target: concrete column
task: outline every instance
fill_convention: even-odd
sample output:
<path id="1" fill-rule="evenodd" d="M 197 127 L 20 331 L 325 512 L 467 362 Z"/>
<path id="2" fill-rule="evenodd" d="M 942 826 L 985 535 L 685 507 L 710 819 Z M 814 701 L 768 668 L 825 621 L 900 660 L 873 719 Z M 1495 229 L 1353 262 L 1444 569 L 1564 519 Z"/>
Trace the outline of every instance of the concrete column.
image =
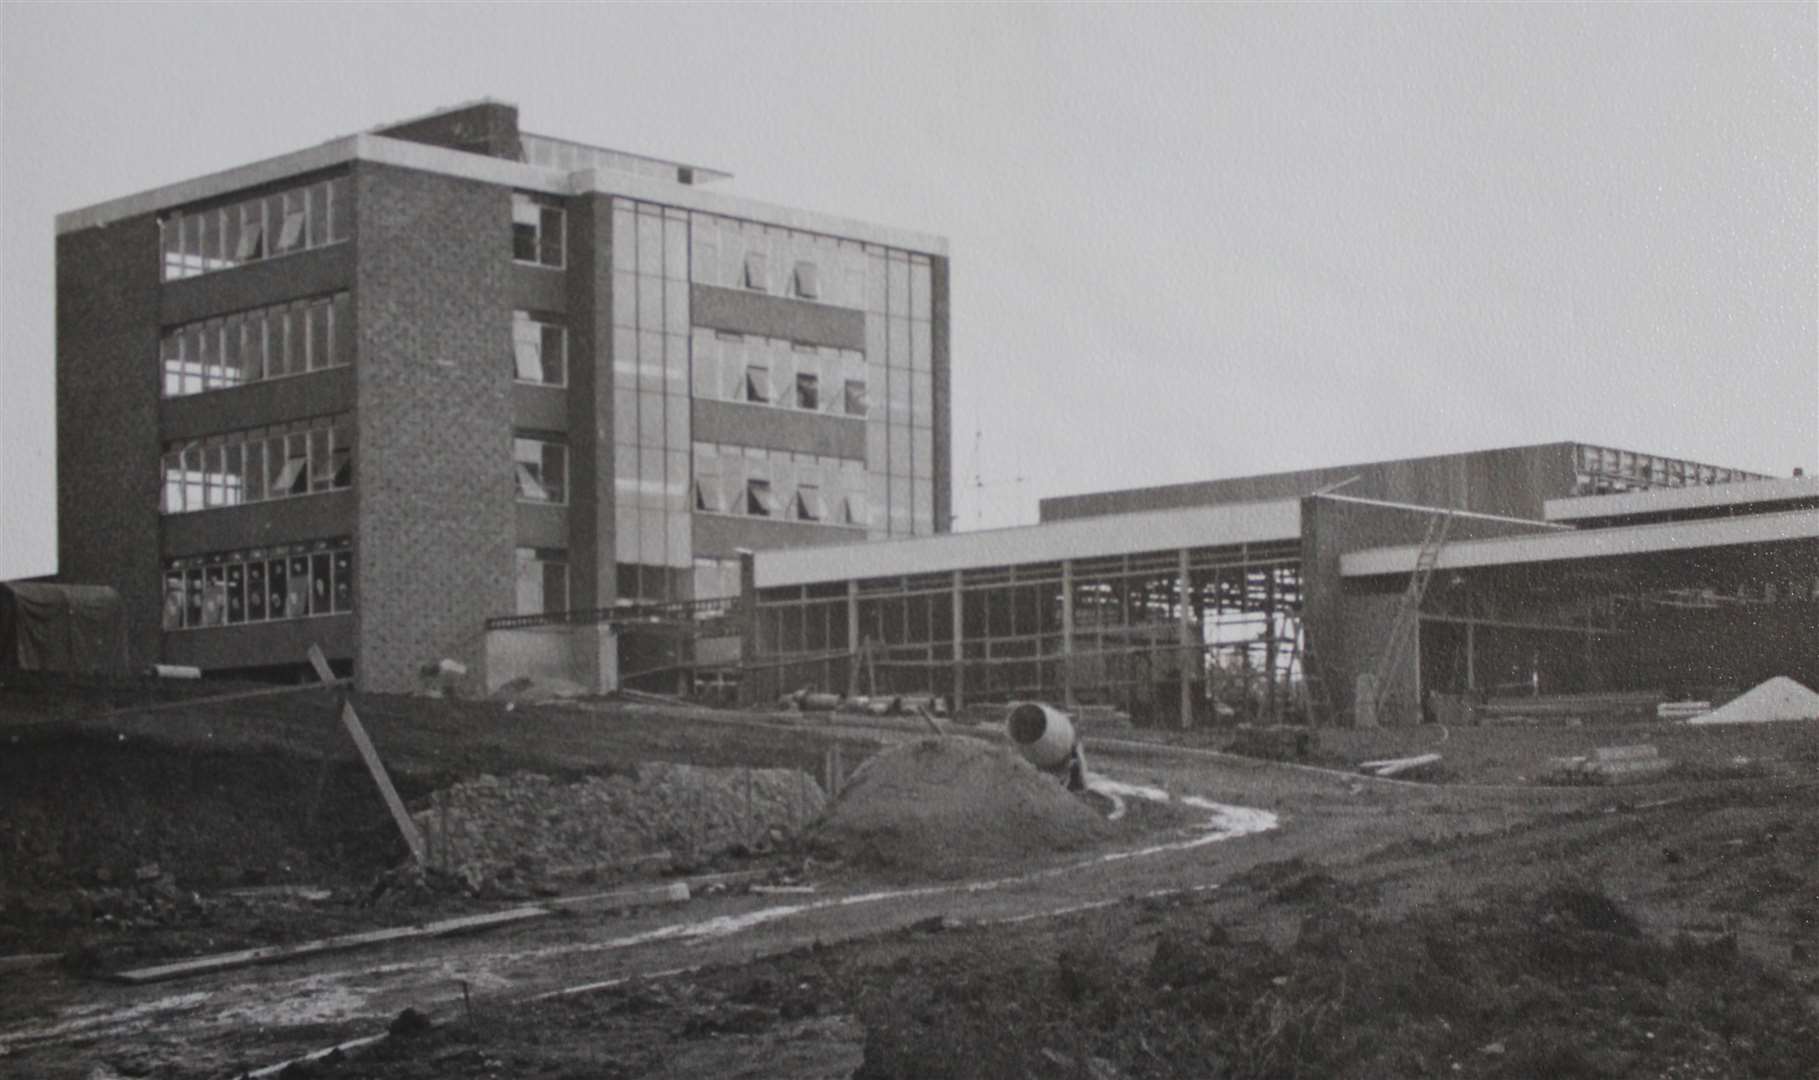
<path id="1" fill-rule="evenodd" d="M 847 687 L 849 696 L 856 694 L 859 676 L 860 636 L 858 594 L 857 579 L 849 579 L 847 583 L 847 637 L 849 653 Z"/>
<path id="2" fill-rule="evenodd" d="M 963 648 L 964 640 L 962 592 L 961 587 L 961 572 L 957 570 L 952 573 L 950 586 L 953 629 L 953 708 L 956 713 L 964 706 L 964 680 Z"/>
<path id="3" fill-rule="evenodd" d="M 1178 549 L 1177 568 L 1178 577 L 1179 639 L 1179 690 L 1180 726 L 1185 729 L 1191 727 L 1193 717 L 1192 668 L 1190 663 L 1192 652 L 1191 618 L 1193 607 L 1189 599 L 1191 582 L 1188 549 Z"/>
<path id="4" fill-rule="evenodd" d="M 742 705 L 750 705 L 757 700 L 755 684 L 757 673 L 752 666 L 757 660 L 758 600 L 755 582 L 755 554 L 750 550 L 741 548 L 736 550 L 740 563 L 741 648 L 740 657 L 743 673 L 740 685 L 740 700 Z"/>
<path id="5" fill-rule="evenodd" d="M 1074 590 L 1073 561 L 1069 559 L 1062 562 L 1062 628 L 1063 634 L 1061 676 L 1064 707 L 1071 711 L 1077 707 L 1074 684 Z"/>
<path id="6" fill-rule="evenodd" d="M 1475 620 L 1468 619 L 1465 626 L 1466 666 L 1466 687 L 1468 691 L 1476 691 L 1475 668 Z"/>

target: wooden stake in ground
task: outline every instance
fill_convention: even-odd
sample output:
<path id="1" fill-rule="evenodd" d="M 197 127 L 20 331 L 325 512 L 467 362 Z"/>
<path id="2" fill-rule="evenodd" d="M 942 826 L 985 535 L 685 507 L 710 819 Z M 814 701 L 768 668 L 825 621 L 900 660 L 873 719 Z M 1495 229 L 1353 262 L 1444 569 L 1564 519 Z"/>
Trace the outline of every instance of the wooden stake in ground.
<path id="1" fill-rule="evenodd" d="M 427 860 L 424 839 L 404 807 L 379 756 L 351 704 L 343 697 L 341 708 L 341 718 L 405 840 L 419 869 L 427 868 Z M 325 684 L 336 681 L 323 653 L 317 645 L 312 644 L 308 651 L 308 657 L 318 676 Z"/>

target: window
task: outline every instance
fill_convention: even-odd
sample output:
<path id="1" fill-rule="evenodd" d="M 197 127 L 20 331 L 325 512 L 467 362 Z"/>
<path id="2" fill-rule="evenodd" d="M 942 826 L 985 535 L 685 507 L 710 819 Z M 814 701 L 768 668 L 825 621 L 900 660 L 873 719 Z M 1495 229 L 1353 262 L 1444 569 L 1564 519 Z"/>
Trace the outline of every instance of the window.
<path id="1" fill-rule="evenodd" d="M 804 485 L 797 488 L 796 515 L 799 520 L 812 521 L 820 521 L 826 516 L 819 489 L 813 486 Z"/>
<path id="2" fill-rule="evenodd" d="M 205 442 L 167 443 L 162 460 L 164 483 L 162 513 L 174 514 L 350 488 L 352 483 L 352 417 L 341 415 L 228 433 L 210 438 Z"/>
<path id="3" fill-rule="evenodd" d="M 275 247 L 276 253 L 287 253 L 299 249 L 305 240 L 306 212 L 304 191 L 284 192 L 278 211 L 281 216 L 278 239 Z"/>
<path id="4" fill-rule="evenodd" d="M 162 279 L 172 281 L 235 267 L 281 255 L 327 246 L 347 239 L 351 232 L 352 210 L 347 177 L 338 177 L 263 196 L 201 210 L 174 211 L 161 220 Z"/>
<path id="5" fill-rule="evenodd" d="M 849 493 L 844 500 L 844 524 L 855 526 L 864 526 L 868 524 L 865 501 L 865 496 L 860 493 Z"/>
<path id="6" fill-rule="evenodd" d="M 845 413 L 850 416 L 866 416 L 868 409 L 866 383 L 862 380 L 849 379 L 845 381 L 844 394 Z"/>
<path id="7" fill-rule="evenodd" d="M 516 614 L 541 614 L 568 610 L 568 568 L 565 551 L 560 549 L 516 548 L 515 552 L 516 566 Z"/>
<path id="8" fill-rule="evenodd" d="M 514 452 L 517 487 L 517 496 L 520 500 L 561 504 L 566 502 L 566 446 L 559 443 L 521 436 L 514 439 Z"/>
<path id="9" fill-rule="evenodd" d="M 164 333 L 160 354 L 164 377 L 164 397 L 176 397 L 348 365 L 353 343 L 349 294 L 344 293 L 233 313 L 216 319 L 173 327 Z"/>
<path id="10" fill-rule="evenodd" d="M 799 408 L 815 412 L 819 407 L 818 377 L 810 373 L 799 373 L 796 380 L 796 403 Z"/>
<path id="11" fill-rule="evenodd" d="M 748 401 L 769 404 L 771 399 L 769 372 L 767 368 L 759 365 L 752 365 L 747 367 L 746 380 L 746 397 Z"/>
<path id="12" fill-rule="evenodd" d="M 695 501 L 695 509 L 699 511 L 720 513 L 725 511 L 725 501 L 717 478 L 697 478 L 694 483 Z"/>
<path id="13" fill-rule="evenodd" d="M 519 262 L 555 268 L 563 268 L 565 256 L 565 215 L 562 209 L 542 203 L 525 194 L 514 193 L 512 207 L 513 231 L 513 258 Z"/>
<path id="14" fill-rule="evenodd" d="M 754 478 L 747 481 L 747 513 L 756 516 L 773 516 L 774 510 L 770 481 Z"/>
<path id="15" fill-rule="evenodd" d="M 515 378 L 519 381 L 552 386 L 566 386 L 566 328 L 560 324 L 544 321 L 523 311 L 514 312 L 514 346 Z"/>
<path id="16" fill-rule="evenodd" d="M 820 296 L 819 274 L 816 264 L 806 261 L 796 263 L 792 277 L 793 292 L 795 296 L 806 299 L 816 299 Z"/>
<path id="17" fill-rule="evenodd" d="M 746 288 L 761 291 L 768 291 L 768 269 L 766 255 L 762 252 L 753 251 L 746 254 L 744 265 L 744 283 Z"/>
<path id="18" fill-rule="evenodd" d="M 163 629 L 168 630 L 215 627 L 352 612 L 354 595 L 354 575 L 350 539 L 342 538 L 168 560 L 163 569 L 164 596 Z"/>

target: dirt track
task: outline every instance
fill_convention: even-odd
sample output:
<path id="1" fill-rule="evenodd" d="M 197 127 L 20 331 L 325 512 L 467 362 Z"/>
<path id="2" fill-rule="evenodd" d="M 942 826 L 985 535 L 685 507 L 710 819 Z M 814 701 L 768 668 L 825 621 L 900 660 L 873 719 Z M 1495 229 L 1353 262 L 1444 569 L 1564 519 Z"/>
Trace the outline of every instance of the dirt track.
<path id="1" fill-rule="evenodd" d="M 1115 998 L 1137 1002 L 1158 991 L 1130 972 L 1133 955 L 1195 953 L 1209 926 L 1232 928 L 1237 952 L 1210 963 L 1256 979 L 1243 1000 L 1271 1001 L 1305 961 L 1315 971 L 1404 964 L 1403 953 L 1302 960 L 1332 917 L 1383 919 L 1383 931 L 1341 930 L 1344 941 L 1396 942 L 1406 920 L 1473 921 L 1476 904 L 1511 911 L 1509 896 L 1574 874 L 1610 894 L 1647 934 L 1736 942 L 1739 960 L 1693 958 L 1711 971 L 1645 1007 L 1669 1012 L 1722 984 L 1726 1001 L 1790 1002 L 1810 1026 L 1819 1013 L 1819 810 L 1809 781 L 1670 783 L 1627 788 L 1450 787 L 1390 783 L 1217 755 L 1107 743 L 1093 757 L 1104 776 L 1276 815 L 1275 829 L 1212 841 L 1194 830 L 1123 836 L 1105 851 L 1002 867 L 982 879 L 922 885 L 876 880 L 847 869 L 824 875 L 812 896 L 717 895 L 624 916 L 574 914 L 464 939 L 441 939 L 135 989 L 75 977 L 56 967 L 0 975 L 0 1075 L 226 1077 L 345 1041 L 376 1036 L 406 1007 L 426 1012 L 435 1030 L 413 1041 L 400 1035 L 337 1064 L 309 1066 L 333 1077 L 743 1075 L 852 1075 L 862 1050 L 863 1075 L 997 1075 L 967 1040 L 995 1040 L 1028 1075 L 1224 1075 L 1195 1061 L 1196 1045 L 1155 1057 L 1173 996 L 1135 1017 L 1111 1008 L 1092 980 L 1121 978 Z M 626 738 L 725 755 L 758 745 L 760 754 L 813 756 L 796 732 L 663 723 L 602 730 L 575 716 L 521 721 L 554 724 L 562 754 L 580 768 L 626 752 Z M 1590 1072 L 1551 1062 L 1561 1075 L 1767 1075 L 1753 1065 L 1727 1071 L 1709 1045 L 1687 1043 L 1661 1061 L 1629 1048 L 1611 1049 Z M 1722 1037 L 1682 1019 L 1700 1037 L 1776 1046 L 1787 1019 L 1765 1005 Z M 1515 1017 L 1509 1040 L 1493 1041 L 1456 1016 L 1428 1041 L 1519 1045 L 1524 1022 L 1542 1032 L 1559 1020 Z M 376 735 L 409 770 L 413 753 L 436 761 L 437 739 L 380 721 Z M 1531 1045 L 1508 1059 L 1464 1057 L 1465 1075 L 1516 1075 L 1546 1062 Z M 1087 989 L 1077 993 L 1067 958 L 1085 942 L 1100 950 Z M 1310 989 L 1308 1025 L 1331 1024 L 1341 1005 Z M 1382 1004 L 1382 1022 L 1402 1025 L 1416 1020 Z M 1229 1075 L 1293 1075 L 1295 1070 L 1246 1072 L 1226 1061 Z M 1666 1065 L 1698 1058 L 1702 1071 L 1672 1072 Z M 1585 1014 L 1635 1005 L 1621 995 Z M 1057 955 L 1065 995 L 1052 999 Z M 457 753 L 487 761 L 484 747 Z"/>
<path id="2" fill-rule="evenodd" d="M 1275 812 L 1281 823 L 1272 832 L 1108 861 L 1096 856 L 1049 866 L 1009 868 L 993 880 L 905 889 L 852 885 L 838 893 L 786 898 L 712 898 L 623 918 L 573 917 L 463 940 L 440 940 L 271 969 L 255 969 L 161 986 L 130 988 L 55 980 L 39 987 L 32 1004 L 15 1001 L 0 1012 L 0 1041 L 11 1049 L 5 1065 L 41 1075 L 81 1073 L 83 1063 L 122 1054 L 177 1075 L 221 1075 L 233 1068 L 274 1062 L 345 1039 L 374 1034 L 406 1006 L 448 1019 L 460 1012 L 464 984 L 480 1008 L 588 983 L 700 966 L 736 963 L 809 945 L 848 940 L 943 917 L 970 923 L 1016 920 L 1120 900 L 1207 888 L 1260 863 L 1296 858 L 1321 863 L 1396 841 L 1433 840 L 1512 824 L 1540 809 L 1532 793 L 1460 793 L 1420 786 L 1375 784 L 1270 766 L 1250 766 L 1165 754 L 1117 761 L 1101 753 L 1100 770 L 1119 779 Z M 1609 798 L 1605 792 L 1551 792 L 1546 801 L 1557 810 Z M 1192 840 L 1192 836 L 1157 837 L 1158 845 Z"/>

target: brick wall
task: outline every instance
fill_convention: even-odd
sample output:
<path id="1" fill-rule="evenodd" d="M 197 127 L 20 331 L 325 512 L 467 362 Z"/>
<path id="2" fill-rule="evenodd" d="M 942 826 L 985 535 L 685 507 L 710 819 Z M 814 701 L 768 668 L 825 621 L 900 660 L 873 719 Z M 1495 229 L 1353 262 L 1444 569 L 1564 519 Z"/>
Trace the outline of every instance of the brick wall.
<path id="1" fill-rule="evenodd" d="M 355 168 L 357 454 L 359 678 L 365 690 L 395 691 L 415 685 L 419 666 L 449 656 L 480 672 L 485 618 L 510 612 L 513 601 L 514 484 L 511 445 L 510 193 L 504 187 L 364 163 Z"/>
<path id="2" fill-rule="evenodd" d="M 58 578 L 63 581 L 112 585 L 124 601 L 133 663 L 144 663 L 158 657 L 162 608 L 159 551 L 160 438 L 159 433 L 159 234 L 155 218 L 149 215 L 58 236 L 56 248 L 57 330 Z"/>
<path id="3" fill-rule="evenodd" d="M 605 195 L 594 195 L 572 200 L 568 215 L 570 268 L 568 272 L 569 379 L 568 402 L 572 471 L 569 557 L 571 608 L 584 609 L 608 606 L 616 600 L 613 411 L 613 387 L 610 352 L 612 339 L 611 200 Z"/>

